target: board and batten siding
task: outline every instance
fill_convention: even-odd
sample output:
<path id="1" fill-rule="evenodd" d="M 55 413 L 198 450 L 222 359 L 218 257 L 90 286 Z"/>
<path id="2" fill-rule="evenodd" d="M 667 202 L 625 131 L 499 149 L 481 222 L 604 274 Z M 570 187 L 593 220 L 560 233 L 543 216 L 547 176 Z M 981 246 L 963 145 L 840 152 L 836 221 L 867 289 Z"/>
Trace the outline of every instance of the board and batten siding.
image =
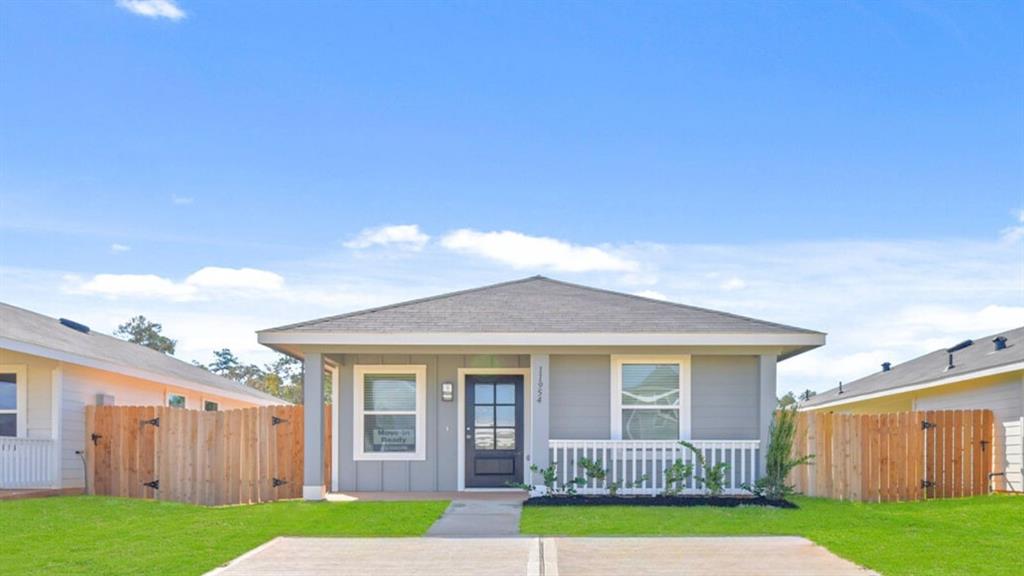
<path id="1" fill-rule="evenodd" d="M 349 355 L 329 355 L 330 359 L 339 364 L 339 417 L 338 436 L 339 490 L 347 491 L 457 491 L 457 463 L 458 443 L 463 438 L 457 429 L 458 396 L 451 402 L 441 401 L 439 387 L 441 382 L 457 383 L 459 368 L 524 368 L 530 366 L 530 357 L 526 355 L 404 355 L 353 354 Z M 353 369 L 354 365 L 423 365 L 427 366 L 426 423 L 426 459 L 417 461 L 357 461 L 353 459 L 354 376 Z"/>
<path id="2" fill-rule="evenodd" d="M 759 404 L 759 358 L 755 356 L 692 356 L 691 361 L 691 435 L 694 440 L 749 440 L 758 438 Z M 550 434 L 552 439 L 610 439 L 611 403 L 611 358 L 606 355 L 552 355 L 549 390 L 550 402 Z"/>

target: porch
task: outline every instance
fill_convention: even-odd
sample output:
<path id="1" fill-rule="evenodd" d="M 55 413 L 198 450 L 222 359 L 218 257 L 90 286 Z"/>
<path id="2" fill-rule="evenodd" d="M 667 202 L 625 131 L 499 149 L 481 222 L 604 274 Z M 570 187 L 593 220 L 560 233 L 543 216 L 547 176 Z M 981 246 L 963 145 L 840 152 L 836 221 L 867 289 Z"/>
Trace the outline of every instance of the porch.
<path id="1" fill-rule="evenodd" d="M 60 471 L 59 466 L 57 440 L 51 439 L 6 437 L 0 437 L 0 490 L 46 489 L 59 487 Z"/>

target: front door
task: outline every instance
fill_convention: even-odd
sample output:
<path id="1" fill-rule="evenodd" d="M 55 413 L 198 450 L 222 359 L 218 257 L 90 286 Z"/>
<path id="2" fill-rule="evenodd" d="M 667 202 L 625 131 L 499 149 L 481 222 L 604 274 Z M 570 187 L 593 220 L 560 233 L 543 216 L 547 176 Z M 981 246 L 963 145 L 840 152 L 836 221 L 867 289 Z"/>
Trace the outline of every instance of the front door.
<path id="1" fill-rule="evenodd" d="M 523 477 L 523 375 L 466 375 L 465 424 L 465 484 L 467 488 L 506 487 L 511 483 L 521 482 Z"/>

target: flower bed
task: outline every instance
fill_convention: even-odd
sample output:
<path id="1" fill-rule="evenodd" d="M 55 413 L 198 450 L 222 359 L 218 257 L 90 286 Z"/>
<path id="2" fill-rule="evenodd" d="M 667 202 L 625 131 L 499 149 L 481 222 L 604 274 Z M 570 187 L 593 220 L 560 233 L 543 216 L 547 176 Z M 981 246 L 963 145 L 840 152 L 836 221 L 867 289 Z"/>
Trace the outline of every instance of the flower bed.
<path id="1" fill-rule="evenodd" d="M 523 504 L 527 506 L 648 506 L 689 507 L 698 506 L 721 507 L 756 506 L 792 509 L 798 508 L 797 504 L 784 500 L 770 500 L 764 497 L 742 496 L 693 496 L 671 495 L 644 496 L 576 495 L 558 495 L 556 496 L 537 496 L 527 499 Z"/>

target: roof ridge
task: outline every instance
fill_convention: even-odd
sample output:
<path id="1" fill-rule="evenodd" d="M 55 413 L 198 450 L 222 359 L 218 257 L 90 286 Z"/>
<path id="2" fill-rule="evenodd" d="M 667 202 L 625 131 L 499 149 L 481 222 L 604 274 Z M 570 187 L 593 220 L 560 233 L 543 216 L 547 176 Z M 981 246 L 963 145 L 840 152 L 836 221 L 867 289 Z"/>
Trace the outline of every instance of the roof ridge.
<path id="1" fill-rule="evenodd" d="M 534 277 L 551 282 L 597 292 L 617 295 L 643 301 L 673 306 L 685 309 L 694 310 L 721 315 L 765 325 L 808 333 L 826 334 L 823 332 L 806 329 L 784 324 L 759 319 L 728 312 L 686 304 L 669 300 L 663 300 L 625 292 L 573 283 L 541 276 Z"/>
<path id="2" fill-rule="evenodd" d="M 454 296 L 462 295 L 499 287 L 517 284 L 539 279 L 552 280 L 541 275 L 535 275 L 529 277 L 495 283 L 483 286 L 447 292 L 440 294 L 403 301 L 391 304 L 348 312 L 269 328 L 257 331 L 257 333 L 264 332 L 281 331 L 333 320 L 348 318 L 425 302 L 432 301 Z"/>

